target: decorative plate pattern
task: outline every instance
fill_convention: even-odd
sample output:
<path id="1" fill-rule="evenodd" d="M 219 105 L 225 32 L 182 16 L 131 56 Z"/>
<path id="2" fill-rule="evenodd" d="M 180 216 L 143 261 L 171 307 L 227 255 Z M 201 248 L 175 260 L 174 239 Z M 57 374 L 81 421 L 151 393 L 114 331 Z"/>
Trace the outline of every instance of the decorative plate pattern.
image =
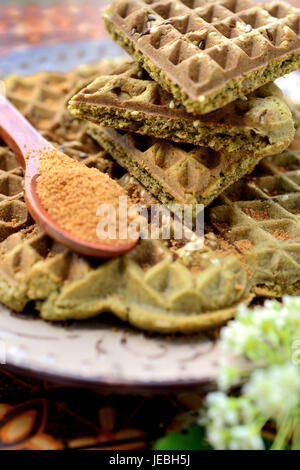
<path id="1" fill-rule="evenodd" d="M 3 342 L 7 365 L 17 369 L 21 368 L 44 378 L 52 378 L 63 383 L 75 383 L 101 387 L 127 386 L 140 389 L 157 387 L 195 385 L 205 384 L 214 379 L 220 358 L 219 349 L 207 335 L 176 337 L 151 336 L 127 327 L 108 316 L 84 322 L 75 322 L 68 325 L 47 323 L 27 312 L 21 315 L 10 312 L 7 308 L 1 307 L 0 326 L 0 341 Z"/>

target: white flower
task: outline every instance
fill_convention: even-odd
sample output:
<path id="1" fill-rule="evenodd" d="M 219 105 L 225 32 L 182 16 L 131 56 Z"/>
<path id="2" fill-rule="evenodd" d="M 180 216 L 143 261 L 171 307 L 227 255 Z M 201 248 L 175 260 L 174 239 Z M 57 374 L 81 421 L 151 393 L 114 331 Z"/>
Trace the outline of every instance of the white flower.
<path id="1" fill-rule="evenodd" d="M 221 392 L 215 392 L 208 395 L 206 401 L 208 408 L 207 416 L 207 420 L 212 422 L 216 425 L 223 427 L 224 423 L 232 425 L 236 423 L 237 416 L 234 410 L 230 407 L 230 403 L 229 399 L 225 393 Z"/>
<path id="2" fill-rule="evenodd" d="M 206 424 L 208 441 L 215 449 L 264 449 L 260 431 L 267 420 L 273 420 L 279 429 L 284 425 L 286 418 L 291 418 L 293 412 L 300 407 L 300 367 L 296 362 L 292 363 L 293 345 L 297 345 L 300 340 L 300 297 L 284 296 L 281 304 L 275 300 L 266 301 L 263 307 L 258 307 L 251 309 L 245 306 L 241 306 L 235 319 L 222 329 L 220 345 L 222 349 L 226 351 L 220 369 L 217 382 L 220 389 L 226 390 L 248 378 L 248 382 L 243 386 L 238 397 L 231 397 L 220 391 L 208 395 L 206 400 L 207 410 L 200 424 Z M 230 363 L 230 354 L 239 356 L 237 361 Z"/>
<path id="3" fill-rule="evenodd" d="M 241 425 L 235 427 L 231 429 L 231 440 L 229 446 L 229 450 L 264 450 L 264 444 L 262 439 L 260 435 L 259 435 L 255 426 L 247 425 Z"/>
<path id="4" fill-rule="evenodd" d="M 275 300 L 266 301 L 264 307 L 257 307 L 251 310 L 245 306 L 241 306 L 235 319 L 228 324 L 229 325 L 221 330 L 221 340 L 220 344 L 222 349 L 233 354 L 237 354 L 251 360 L 255 365 L 264 363 L 266 366 L 273 363 L 282 363 L 288 360 L 291 354 L 290 345 L 296 340 L 300 338 L 300 298 L 285 296 L 282 304 Z"/>
<path id="5" fill-rule="evenodd" d="M 263 369 L 254 371 L 248 383 L 243 388 L 243 393 L 253 400 L 259 411 L 268 418 L 272 418 L 277 421 L 280 421 L 299 404 L 300 398 L 300 370 L 298 366 L 291 364 L 276 366 L 272 366 L 267 369 Z"/>
<path id="6" fill-rule="evenodd" d="M 206 424 L 207 428 L 207 438 L 211 445 L 216 449 L 263 449 L 263 443 L 259 434 L 259 430 L 256 425 L 257 410 L 253 406 L 249 400 L 243 397 L 237 398 L 233 397 L 229 397 L 221 391 L 209 394 L 206 399 L 207 411 L 205 418 L 200 420 L 200 424 Z"/>
<path id="7" fill-rule="evenodd" d="M 238 321 L 231 321 L 226 328 L 221 329 L 221 346 L 223 350 L 229 351 L 234 354 L 244 354 L 246 349 L 253 340 L 258 340 L 260 337 L 260 333 L 259 329 L 255 327 L 250 325 L 244 324 Z"/>
<path id="8" fill-rule="evenodd" d="M 283 296 L 283 302 L 286 306 L 290 306 L 295 307 L 299 309 L 300 307 L 300 296 L 290 296 L 287 295 Z"/>
<path id="9" fill-rule="evenodd" d="M 217 383 L 220 390 L 224 390 L 225 391 L 236 385 L 240 384 L 240 374 L 239 370 L 234 367 L 230 366 L 230 365 L 226 360 L 226 362 L 221 368 L 217 378 Z"/>
<path id="10" fill-rule="evenodd" d="M 219 450 L 225 450 L 227 447 L 227 438 L 225 430 L 222 429 L 218 427 L 213 426 L 209 426 L 207 430 L 207 439 L 210 444 L 214 449 Z"/>

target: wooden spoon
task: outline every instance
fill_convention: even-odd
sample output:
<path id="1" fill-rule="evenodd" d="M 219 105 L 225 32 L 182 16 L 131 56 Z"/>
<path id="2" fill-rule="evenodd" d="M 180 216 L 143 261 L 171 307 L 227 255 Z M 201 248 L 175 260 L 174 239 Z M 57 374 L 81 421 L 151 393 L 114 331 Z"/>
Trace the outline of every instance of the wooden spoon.
<path id="1" fill-rule="evenodd" d="M 91 243 L 73 235 L 64 229 L 55 221 L 51 218 L 46 210 L 42 205 L 37 193 L 37 178 L 39 175 L 39 154 L 51 151 L 56 150 L 48 141 L 44 139 L 4 96 L 0 96 L 0 136 L 15 153 L 22 166 L 24 173 L 24 186 L 25 198 L 29 211 L 36 222 L 47 234 L 58 242 L 74 251 L 84 255 L 92 257 L 107 258 L 118 256 L 129 251 L 137 244 L 138 240 L 134 240 L 127 243 L 115 243 L 107 244 L 103 242 L 95 243 Z"/>

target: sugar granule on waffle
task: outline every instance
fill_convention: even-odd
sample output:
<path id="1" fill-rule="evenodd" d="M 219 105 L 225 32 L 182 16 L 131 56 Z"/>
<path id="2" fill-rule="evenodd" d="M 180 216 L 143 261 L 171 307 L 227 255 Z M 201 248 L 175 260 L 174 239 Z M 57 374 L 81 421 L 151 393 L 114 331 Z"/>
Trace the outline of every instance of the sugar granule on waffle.
<path id="1" fill-rule="evenodd" d="M 256 210 L 245 207 L 243 210 L 246 215 L 258 221 L 266 220 L 269 219 L 268 213 L 262 210 Z"/>
<path id="2" fill-rule="evenodd" d="M 297 69 L 300 63 L 300 50 L 299 25 L 300 11 L 284 2 L 275 1 L 269 4 L 261 4 L 247 0 L 116 0 L 107 9 L 103 16 L 106 27 L 112 37 L 116 41 L 150 74 L 153 79 L 168 91 L 191 112 L 202 114 L 221 108 L 228 103 L 287 73 Z"/>

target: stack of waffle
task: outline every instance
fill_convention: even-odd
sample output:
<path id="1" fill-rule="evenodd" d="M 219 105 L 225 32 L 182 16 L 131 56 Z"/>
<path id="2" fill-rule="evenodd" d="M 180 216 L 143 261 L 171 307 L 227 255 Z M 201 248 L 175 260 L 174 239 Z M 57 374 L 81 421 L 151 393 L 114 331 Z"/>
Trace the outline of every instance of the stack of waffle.
<path id="1" fill-rule="evenodd" d="M 104 14 L 105 25 L 112 36 L 135 60 L 126 62 L 105 76 L 101 76 L 80 91 L 70 100 L 69 109 L 74 116 L 89 121 L 87 132 L 105 148 L 119 164 L 127 170 L 163 203 L 198 204 L 208 205 L 229 186 L 251 171 L 263 157 L 281 152 L 289 146 L 294 136 L 294 127 L 290 111 L 280 91 L 271 81 L 297 68 L 300 63 L 300 42 L 299 33 L 300 11 L 279 1 L 261 6 L 250 0 L 115 0 Z"/>
<path id="2" fill-rule="evenodd" d="M 157 201 L 206 204 L 204 247 L 197 247 L 197 242 L 182 240 L 143 240 L 128 254 L 108 261 L 85 258 L 70 251 L 50 239 L 34 224 L 27 211 L 22 192 L 22 172 L 14 155 L 7 147 L 0 147 L 0 300 L 15 311 L 23 311 L 30 303 L 45 320 L 86 319 L 107 311 L 139 328 L 165 333 L 178 332 L 188 333 L 221 325 L 235 314 L 239 303 L 249 304 L 256 297 L 280 297 L 284 294 L 300 294 L 300 151 L 289 148 L 294 136 L 294 120 L 280 90 L 269 81 L 298 67 L 300 59 L 299 11 L 278 1 L 261 8 L 249 0 L 198 0 L 166 1 L 116 0 L 105 14 L 105 21 L 110 32 L 140 65 L 131 60 L 103 61 L 90 67 L 80 67 L 68 73 L 43 73 L 26 77 L 11 77 L 6 80 L 8 96 L 27 118 L 56 146 L 72 157 L 109 174 L 123 186 L 132 199 L 147 205 Z M 64 109 L 68 101 L 72 116 Z M 300 112 L 294 107 L 294 117 Z"/>

